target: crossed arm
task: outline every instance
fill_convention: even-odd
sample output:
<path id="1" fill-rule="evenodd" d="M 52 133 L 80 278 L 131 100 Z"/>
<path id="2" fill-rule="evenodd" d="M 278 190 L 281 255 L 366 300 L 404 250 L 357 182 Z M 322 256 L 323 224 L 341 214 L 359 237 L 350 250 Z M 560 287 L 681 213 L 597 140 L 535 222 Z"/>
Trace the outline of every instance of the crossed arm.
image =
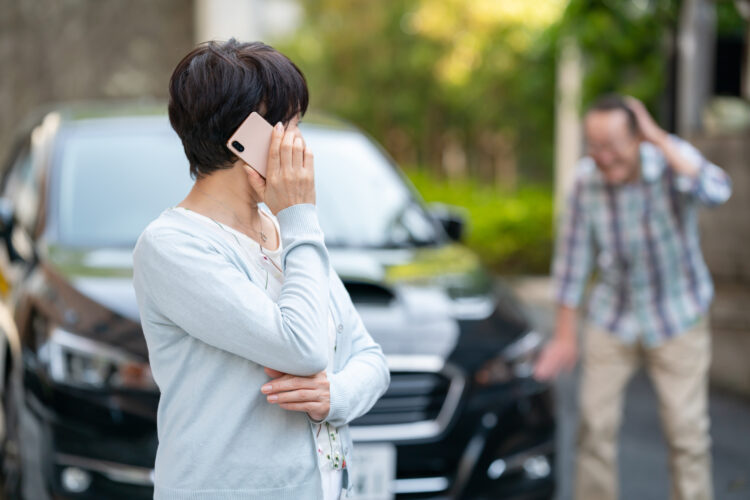
<path id="1" fill-rule="evenodd" d="M 261 388 L 261 392 L 267 395 L 268 402 L 289 410 L 306 412 L 313 421 L 327 421 L 336 426 L 342 426 L 366 413 L 384 393 L 391 381 L 385 358 L 379 345 L 375 343 L 366 329 L 339 277 L 332 270 L 330 283 L 335 296 L 342 298 L 343 336 L 345 342 L 351 337 L 351 354 L 340 371 L 328 374 L 324 371 L 309 377 L 298 377 L 267 368 L 265 373 L 273 379 Z"/>

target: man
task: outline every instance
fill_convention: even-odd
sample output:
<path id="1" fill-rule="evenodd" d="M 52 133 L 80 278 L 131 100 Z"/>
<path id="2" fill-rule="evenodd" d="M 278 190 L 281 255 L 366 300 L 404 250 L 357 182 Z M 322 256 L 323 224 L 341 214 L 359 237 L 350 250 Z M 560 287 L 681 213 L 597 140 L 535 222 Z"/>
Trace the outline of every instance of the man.
<path id="1" fill-rule="evenodd" d="M 712 499 L 709 423 L 707 408 L 707 377 L 710 360 L 710 338 L 706 320 L 714 288 L 700 249 L 697 222 L 698 205 L 719 205 L 729 198 L 732 184 L 724 171 L 701 156 L 694 147 L 661 129 L 638 100 L 612 95 L 600 98 L 587 112 L 584 125 L 588 156 L 582 159 L 558 236 L 553 264 L 554 294 L 558 305 L 555 336 L 542 353 L 534 374 L 544 380 L 573 367 L 577 358 L 576 336 L 578 311 L 591 269 L 597 266 L 597 278 L 589 299 L 583 351 L 576 487 L 577 499 L 602 500 L 617 498 L 616 441 L 620 424 L 624 388 L 641 362 L 645 364 L 658 396 L 660 413 L 669 448 L 673 500 Z"/>

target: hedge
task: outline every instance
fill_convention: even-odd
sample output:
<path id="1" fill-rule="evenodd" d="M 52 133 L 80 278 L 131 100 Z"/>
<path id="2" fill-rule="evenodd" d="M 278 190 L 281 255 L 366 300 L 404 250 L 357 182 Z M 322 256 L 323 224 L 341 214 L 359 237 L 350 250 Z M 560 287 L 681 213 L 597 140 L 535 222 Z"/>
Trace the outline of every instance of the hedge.
<path id="1" fill-rule="evenodd" d="M 511 192 L 470 179 L 454 180 L 438 179 L 421 169 L 411 168 L 405 173 L 427 203 L 437 202 L 463 208 L 467 219 L 467 230 L 464 242 L 477 253 L 483 261 L 492 271 L 503 274 L 544 274 L 549 272 L 553 243 L 553 218 L 554 208 L 553 191 L 550 187 L 526 185 Z"/>

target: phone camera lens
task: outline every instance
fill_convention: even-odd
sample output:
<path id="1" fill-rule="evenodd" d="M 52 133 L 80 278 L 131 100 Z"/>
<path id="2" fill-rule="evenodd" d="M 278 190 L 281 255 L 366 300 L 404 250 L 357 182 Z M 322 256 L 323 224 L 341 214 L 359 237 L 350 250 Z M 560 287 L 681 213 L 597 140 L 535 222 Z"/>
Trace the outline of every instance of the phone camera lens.
<path id="1" fill-rule="evenodd" d="M 237 141 L 233 141 L 232 144 L 232 145 L 237 151 L 242 152 L 243 152 L 245 148 L 244 147 L 242 144 Z"/>

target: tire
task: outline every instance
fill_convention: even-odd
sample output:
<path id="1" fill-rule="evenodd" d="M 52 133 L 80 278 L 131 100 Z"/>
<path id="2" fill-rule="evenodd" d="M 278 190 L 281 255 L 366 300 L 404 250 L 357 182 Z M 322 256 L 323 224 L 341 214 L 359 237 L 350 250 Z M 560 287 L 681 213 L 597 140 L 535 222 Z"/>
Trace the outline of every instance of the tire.
<path id="1" fill-rule="evenodd" d="M 5 389 L 0 400 L 2 406 L 0 413 L 2 429 L 2 436 L 0 440 L 0 480 L 2 484 L 0 491 L 3 500 L 16 500 L 21 499 L 20 487 L 21 483 L 21 472 L 18 435 L 18 408 L 17 389 L 10 375 L 12 370 L 9 364 L 5 374 Z M 11 362 L 9 350 L 6 354 L 6 361 Z"/>

